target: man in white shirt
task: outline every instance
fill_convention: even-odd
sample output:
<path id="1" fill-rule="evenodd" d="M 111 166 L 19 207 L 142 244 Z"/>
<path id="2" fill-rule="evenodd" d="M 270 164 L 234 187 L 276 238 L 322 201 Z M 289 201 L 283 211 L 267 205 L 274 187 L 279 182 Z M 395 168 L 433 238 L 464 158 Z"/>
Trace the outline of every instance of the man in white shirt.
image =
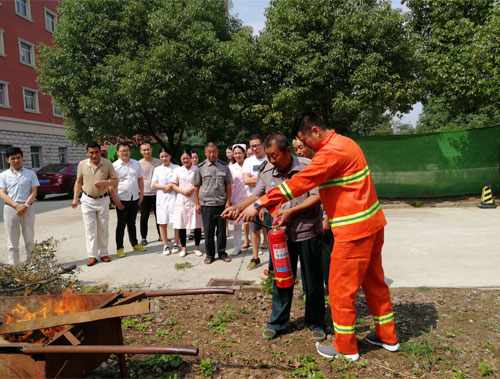
<path id="1" fill-rule="evenodd" d="M 265 151 L 262 137 L 258 134 L 250 136 L 250 149 L 253 151 L 254 155 L 246 159 L 243 165 L 243 173 L 242 175 L 244 184 L 249 185 L 249 194 L 251 195 L 256 185 L 260 166 L 265 162 L 267 162 L 267 157 Z M 250 225 L 252 244 L 252 249 L 253 257 L 247 268 L 251 270 L 260 264 L 260 260 L 259 255 L 263 255 L 263 252 L 259 250 L 260 242 L 260 234 L 261 226 L 252 222 Z M 264 234 L 265 230 L 263 230 Z"/>
<path id="2" fill-rule="evenodd" d="M 120 142 L 117 146 L 119 159 L 114 162 L 113 164 L 118 180 L 117 188 L 109 187 L 116 206 L 117 218 L 117 223 L 115 236 L 117 248 L 117 256 L 121 258 L 125 256 L 123 240 L 124 236 L 125 226 L 127 229 L 132 251 L 146 251 L 145 247 L 138 243 L 136 231 L 136 219 L 139 205 L 143 202 L 144 190 L 143 170 L 138 161 L 130 158 L 130 146 L 125 142 Z"/>
<path id="3" fill-rule="evenodd" d="M 161 159 L 153 158 L 152 153 L 152 148 L 150 143 L 144 143 L 140 145 L 140 152 L 144 158 L 138 161 L 143 170 L 144 174 L 143 178 L 144 182 L 144 197 L 141 205 L 140 206 L 141 215 L 140 220 L 141 246 L 147 246 L 148 222 L 151 211 L 153 210 L 155 216 L 156 226 L 159 238 L 160 239 L 160 233 L 157 221 L 156 208 L 156 194 L 157 190 L 151 186 L 154 169 L 162 164 Z"/>
<path id="4" fill-rule="evenodd" d="M 6 152 L 6 160 L 10 165 L 10 169 L 0 173 L 0 198 L 5 202 L 3 215 L 8 248 L 8 264 L 13 265 L 19 265 L 19 242 L 21 231 L 22 231 L 27 258 L 29 258 L 31 252 L 34 246 L 34 234 L 35 212 L 33 205 L 39 184 L 38 178 L 34 172 L 23 167 L 23 154 L 21 149 L 16 147 L 11 147 Z"/>

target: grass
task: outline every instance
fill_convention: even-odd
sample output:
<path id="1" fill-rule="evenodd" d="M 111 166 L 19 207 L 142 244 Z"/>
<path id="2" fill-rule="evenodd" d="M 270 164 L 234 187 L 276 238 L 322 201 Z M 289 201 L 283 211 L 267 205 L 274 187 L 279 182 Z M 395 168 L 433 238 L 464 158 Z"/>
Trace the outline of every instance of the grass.
<path id="1" fill-rule="evenodd" d="M 490 376 L 493 372 L 491 365 L 487 363 L 481 363 L 480 367 L 481 371 L 481 377 Z"/>
<path id="2" fill-rule="evenodd" d="M 401 351 L 408 354 L 408 355 L 416 365 L 420 366 L 421 364 L 425 369 L 429 369 L 433 366 L 436 359 L 435 355 L 435 348 L 428 336 L 423 335 L 410 342 L 405 342 L 401 344 Z"/>
<path id="3" fill-rule="evenodd" d="M 180 270 L 189 268 L 193 267 L 191 263 L 189 262 L 186 262 L 182 263 L 177 263 L 175 264 L 175 268 L 176 270 Z"/>
<path id="4" fill-rule="evenodd" d="M 221 334 L 225 334 L 227 327 L 227 322 L 235 320 L 236 316 L 231 312 L 236 310 L 235 306 L 226 305 L 222 307 L 221 311 L 217 314 L 215 316 L 209 324 L 208 326 L 213 329 L 214 329 L 213 333 Z"/>
<path id="5" fill-rule="evenodd" d="M 102 283 L 104 284 L 94 285 L 89 285 L 85 286 L 81 289 L 81 293 L 85 294 L 96 293 L 102 293 L 106 292 L 109 288 L 109 284 L 107 283 Z"/>
<path id="6" fill-rule="evenodd" d="M 136 318 L 132 318 L 130 319 L 122 319 L 121 322 L 122 327 L 126 328 L 130 328 L 138 324 L 138 320 Z"/>
<path id="7" fill-rule="evenodd" d="M 267 275 L 261 280 L 261 286 L 265 293 L 269 295 L 271 295 L 273 292 L 274 280 L 274 271 L 269 271 Z"/>
<path id="8" fill-rule="evenodd" d="M 214 363 L 211 359 L 205 359 L 200 362 L 200 370 L 207 378 L 211 378 L 213 374 L 216 370 L 217 369 Z"/>
<path id="9" fill-rule="evenodd" d="M 175 370 L 180 367 L 183 361 L 180 355 L 164 355 L 155 354 L 151 358 L 144 360 L 138 362 L 137 365 L 139 369 L 148 370 L 160 369 L 162 371 L 168 371 Z"/>

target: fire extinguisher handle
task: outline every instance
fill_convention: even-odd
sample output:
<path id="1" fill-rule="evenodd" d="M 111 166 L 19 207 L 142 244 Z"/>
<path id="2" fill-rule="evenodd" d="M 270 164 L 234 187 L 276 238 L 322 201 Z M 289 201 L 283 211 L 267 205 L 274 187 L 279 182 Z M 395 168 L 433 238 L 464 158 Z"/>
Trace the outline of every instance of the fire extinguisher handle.
<path id="1" fill-rule="evenodd" d="M 279 223 L 281 219 L 281 217 L 278 217 L 272 224 L 273 227 L 277 226 Z"/>

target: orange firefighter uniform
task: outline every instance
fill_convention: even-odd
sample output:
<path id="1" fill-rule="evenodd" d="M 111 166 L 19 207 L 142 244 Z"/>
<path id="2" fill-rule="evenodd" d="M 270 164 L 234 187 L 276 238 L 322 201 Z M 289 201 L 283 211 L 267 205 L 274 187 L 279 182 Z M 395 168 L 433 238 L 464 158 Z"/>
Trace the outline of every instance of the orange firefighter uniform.
<path id="1" fill-rule="evenodd" d="M 387 223 L 379 203 L 368 166 L 361 148 L 352 140 L 338 134 L 331 130 L 321 144 L 319 149 L 306 168 L 260 198 L 262 205 L 268 209 L 273 216 L 277 213 L 281 204 L 305 193 L 315 187 L 319 187 L 319 194 L 335 238 L 335 242 L 331 257 L 329 285 L 330 300 L 335 333 L 334 348 L 342 354 L 350 355 L 358 353 L 355 330 L 356 315 L 354 306 L 358 289 L 363 286 L 367 303 L 376 325 L 376 336 L 388 344 L 398 343 L 395 331 L 393 310 L 388 287 L 384 281 L 381 254 L 384 238 L 384 227 Z"/>

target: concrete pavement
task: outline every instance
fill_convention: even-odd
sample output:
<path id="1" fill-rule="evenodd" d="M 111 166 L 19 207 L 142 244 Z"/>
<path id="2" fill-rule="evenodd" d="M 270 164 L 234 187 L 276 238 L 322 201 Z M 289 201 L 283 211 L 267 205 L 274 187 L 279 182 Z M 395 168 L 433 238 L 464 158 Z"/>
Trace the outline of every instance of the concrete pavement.
<path id="1" fill-rule="evenodd" d="M 389 224 L 386 229 L 383 257 L 386 279 L 391 287 L 500 287 L 500 209 L 483 210 L 476 207 L 426 208 L 415 208 L 386 206 L 384 210 Z M 257 270 L 249 271 L 245 269 L 251 258 L 250 249 L 236 257 L 229 264 L 218 260 L 210 265 L 203 264 L 204 257 L 198 257 L 191 253 L 181 259 L 178 254 L 163 257 L 161 243 L 156 241 L 156 233 L 153 222 L 154 218 L 150 218 L 150 238 L 155 241 L 149 244 L 147 253 L 129 252 L 125 258 L 117 259 L 114 238 L 114 230 L 116 223 L 116 211 L 110 211 L 110 249 L 111 263 L 100 263 L 92 267 L 86 267 L 85 239 L 80 207 L 76 210 L 69 208 L 70 200 L 59 200 L 68 206 L 58 205 L 58 209 L 50 210 L 40 201 L 34 206 L 44 210 L 37 213 L 35 236 L 39 241 L 53 236 L 60 241 L 57 253 L 58 261 L 66 265 L 75 264 L 79 266 L 78 278 L 86 284 L 97 284 L 108 283 L 112 288 L 134 287 L 156 289 L 205 287 L 213 279 L 239 280 L 259 282 L 267 265 L 268 255 L 261 256 L 262 264 Z M 4 226 L 0 221 L 0 261 L 6 262 L 6 246 Z M 191 262 L 192 267 L 180 270 L 175 269 L 175 263 Z M 232 236 L 228 241 L 228 253 L 232 252 Z M 125 251 L 130 248 L 125 235 Z M 187 249 L 192 252 L 192 240 Z M 168 236 L 174 236 L 170 228 Z"/>

